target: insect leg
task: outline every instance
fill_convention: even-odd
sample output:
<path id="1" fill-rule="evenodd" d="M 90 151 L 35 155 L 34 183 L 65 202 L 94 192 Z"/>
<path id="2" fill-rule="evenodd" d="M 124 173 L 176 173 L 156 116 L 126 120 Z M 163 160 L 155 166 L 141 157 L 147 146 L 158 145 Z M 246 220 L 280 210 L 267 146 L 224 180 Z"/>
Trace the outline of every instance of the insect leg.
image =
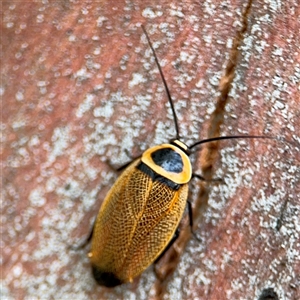
<path id="1" fill-rule="evenodd" d="M 192 176 L 192 178 L 196 178 L 202 181 L 210 181 L 219 182 L 223 183 L 223 179 L 222 178 L 208 179 L 207 179 L 202 176 L 198 174 L 193 173 Z"/>
<path id="2" fill-rule="evenodd" d="M 187 203 L 188 207 L 189 221 L 190 229 L 191 227 L 191 231 L 193 234 L 193 214 L 191 202 L 188 200 Z"/>
<path id="3" fill-rule="evenodd" d="M 189 223 L 192 235 L 194 236 L 194 238 L 200 242 L 201 242 L 201 239 L 199 238 L 198 237 L 194 231 L 193 228 L 193 216 L 192 205 L 190 201 L 188 199 L 187 203 L 188 207 L 189 221 Z"/>
<path id="4" fill-rule="evenodd" d="M 192 174 L 192 178 L 196 178 L 202 181 L 206 181 L 206 179 L 200 175 L 193 173 Z"/>

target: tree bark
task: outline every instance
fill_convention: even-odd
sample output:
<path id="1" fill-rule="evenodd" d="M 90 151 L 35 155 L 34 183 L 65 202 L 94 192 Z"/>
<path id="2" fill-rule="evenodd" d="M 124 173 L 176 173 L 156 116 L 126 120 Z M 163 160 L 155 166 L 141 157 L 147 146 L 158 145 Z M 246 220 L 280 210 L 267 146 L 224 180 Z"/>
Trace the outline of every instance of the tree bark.
<path id="1" fill-rule="evenodd" d="M 2 238 L 3 244 L 2 257 L 3 299 L 296 299 L 300 299 L 300 241 L 299 234 L 300 206 L 299 202 L 300 186 L 300 54 L 300 5 L 295 1 L 290 0 L 282 2 L 254 1 L 203 2 L 195 1 L 117 1 L 3 2 L 2 7 L 2 72 L 1 79 L 2 109 Z M 97 286 L 91 274 L 87 248 L 75 250 L 71 246 L 80 245 L 89 234 L 102 201 L 118 174 L 111 166 L 121 166 L 151 146 L 168 141 L 175 136 L 174 124 L 164 88 L 154 59 L 141 28 L 142 23 L 145 27 L 155 48 L 177 112 L 182 140 L 190 145 L 201 139 L 217 136 L 248 135 L 266 135 L 280 137 L 282 141 L 263 139 L 231 140 L 206 144 L 191 157 L 194 171 L 209 180 L 203 183 L 196 179 L 191 182 L 189 199 L 193 205 L 194 235 L 190 234 L 187 217 L 183 219 L 180 237 L 157 265 L 148 269 L 132 283 L 112 289 Z M 213 178 L 223 178 L 222 182 L 208 181 Z"/>

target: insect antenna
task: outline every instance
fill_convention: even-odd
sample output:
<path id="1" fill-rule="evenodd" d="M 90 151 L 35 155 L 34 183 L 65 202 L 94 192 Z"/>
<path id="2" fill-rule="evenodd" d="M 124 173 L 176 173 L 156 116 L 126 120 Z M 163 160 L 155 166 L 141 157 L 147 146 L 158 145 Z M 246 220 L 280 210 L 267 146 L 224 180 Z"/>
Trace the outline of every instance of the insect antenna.
<path id="1" fill-rule="evenodd" d="M 233 139 L 251 139 L 255 138 L 266 139 L 270 139 L 279 141 L 283 141 L 290 142 L 285 140 L 285 139 L 272 136 L 250 135 L 237 135 L 233 136 L 227 136 L 215 137 L 202 140 L 199 141 L 188 147 L 191 149 L 199 145 L 215 141 Z"/>
<path id="2" fill-rule="evenodd" d="M 168 100 L 170 104 L 173 116 L 175 126 L 176 134 L 176 139 L 180 139 L 179 128 L 178 124 L 178 120 L 171 96 L 170 92 L 163 74 L 161 67 L 157 58 L 156 54 L 149 37 L 143 25 L 141 25 L 147 39 L 149 45 L 151 49 L 153 54 L 161 77 L 163 82 L 168 99 Z"/>

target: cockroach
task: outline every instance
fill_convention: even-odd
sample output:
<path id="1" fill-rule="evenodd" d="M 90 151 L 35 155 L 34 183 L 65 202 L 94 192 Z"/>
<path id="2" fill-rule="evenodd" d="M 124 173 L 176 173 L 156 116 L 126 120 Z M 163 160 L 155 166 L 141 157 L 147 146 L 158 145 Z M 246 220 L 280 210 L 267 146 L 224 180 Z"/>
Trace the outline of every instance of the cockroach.
<path id="1" fill-rule="evenodd" d="M 106 196 L 98 214 L 93 228 L 91 249 L 89 256 L 94 277 L 99 284 L 108 287 L 113 287 L 127 282 L 131 282 L 158 258 L 168 246 L 172 239 L 183 215 L 186 206 L 190 181 L 193 175 L 192 167 L 189 157 L 192 149 L 199 145 L 215 141 L 229 139 L 252 138 L 274 139 L 279 140 L 275 137 L 255 135 L 247 136 L 243 135 L 215 137 L 198 141 L 190 146 L 181 141 L 177 117 L 170 92 L 157 57 L 148 35 L 143 26 L 142 27 L 154 56 L 167 96 L 172 112 L 177 136 L 168 143 L 149 148 L 138 158 L 128 165 L 114 184 Z"/>

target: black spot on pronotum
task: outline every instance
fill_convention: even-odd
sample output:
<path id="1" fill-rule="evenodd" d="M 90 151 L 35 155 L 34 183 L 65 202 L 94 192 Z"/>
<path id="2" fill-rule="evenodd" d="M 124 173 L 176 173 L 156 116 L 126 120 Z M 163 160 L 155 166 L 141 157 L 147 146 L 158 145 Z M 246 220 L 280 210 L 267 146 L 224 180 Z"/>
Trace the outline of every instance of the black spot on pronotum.
<path id="1" fill-rule="evenodd" d="M 183 164 L 181 156 L 171 148 L 164 148 L 156 151 L 151 154 L 151 156 L 153 160 L 158 166 L 162 167 L 165 171 L 177 173 L 181 173 L 183 169 Z"/>
<path id="2" fill-rule="evenodd" d="M 263 290 L 260 295 L 258 299 L 259 300 L 279 300 L 279 298 L 277 294 L 274 290 L 273 288 L 267 288 Z"/>

